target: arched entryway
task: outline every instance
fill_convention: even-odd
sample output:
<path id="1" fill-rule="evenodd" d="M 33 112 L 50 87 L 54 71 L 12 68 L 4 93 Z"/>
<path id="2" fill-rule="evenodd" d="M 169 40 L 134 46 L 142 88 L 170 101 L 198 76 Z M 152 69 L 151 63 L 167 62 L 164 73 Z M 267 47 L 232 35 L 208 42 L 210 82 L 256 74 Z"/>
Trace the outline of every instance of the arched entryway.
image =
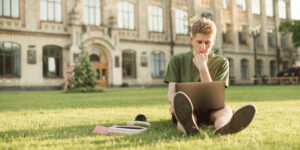
<path id="1" fill-rule="evenodd" d="M 97 80 L 100 84 L 98 84 L 97 83 L 96 88 L 107 88 L 108 86 L 108 69 L 108 61 L 107 56 L 102 49 L 101 49 L 97 47 L 92 47 L 88 49 L 88 52 L 89 58 L 97 74 L 96 78 Z"/>

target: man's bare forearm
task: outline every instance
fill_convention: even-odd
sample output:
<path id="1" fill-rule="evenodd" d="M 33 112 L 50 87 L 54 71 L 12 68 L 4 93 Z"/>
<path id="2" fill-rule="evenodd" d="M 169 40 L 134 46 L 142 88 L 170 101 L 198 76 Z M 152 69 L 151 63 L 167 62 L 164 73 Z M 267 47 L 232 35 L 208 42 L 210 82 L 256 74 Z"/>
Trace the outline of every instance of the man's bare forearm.
<path id="1" fill-rule="evenodd" d="M 201 81 L 202 82 L 212 82 L 212 80 L 207 66 L 206 66 L 201 70 L 199 70 Z"/>
<path id="2" fill-rule="evenodd" d="M 170 104 L 171 103 L 172 104 L 173 103 L 173 99 L 175 95 L 176 92 L 175 87 L 175 82 L 170 82 L 168 85 L 168 91 L 167 98 Z"/>

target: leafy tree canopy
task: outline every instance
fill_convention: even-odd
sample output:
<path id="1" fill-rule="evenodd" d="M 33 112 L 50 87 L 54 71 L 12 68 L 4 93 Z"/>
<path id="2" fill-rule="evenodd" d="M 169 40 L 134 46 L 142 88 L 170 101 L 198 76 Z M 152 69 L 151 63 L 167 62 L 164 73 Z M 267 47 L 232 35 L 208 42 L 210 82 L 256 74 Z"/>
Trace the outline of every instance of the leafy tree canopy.
<path id="1" fill-rule="evenodd" d="M 281 23 L 279 29 L 280 32 L 285 33 L 292 33 L 292 38 L 293 44 L 297 47 L 299 47 L 300 45 L 300 20 L 288 20 L 286 21 Z"/>

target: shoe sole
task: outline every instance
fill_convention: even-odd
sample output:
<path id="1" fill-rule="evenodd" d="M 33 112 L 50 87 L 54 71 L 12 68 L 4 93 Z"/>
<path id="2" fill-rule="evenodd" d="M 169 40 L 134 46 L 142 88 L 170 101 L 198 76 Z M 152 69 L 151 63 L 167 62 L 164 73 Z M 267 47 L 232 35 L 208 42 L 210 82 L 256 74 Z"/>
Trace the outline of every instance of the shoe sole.
<path id="1" fill-rule="evenodd" d="M 195 120 L 193 117 L 193 107 L 191 102 L 187 95 L 181 92 L 178 92 L 174 97 L 174 101 L 173 103 L 175 116 L 183 128 L 186 134 L 189 135 L 199 133 L 197 125 L 195 122 Z"/>
<path id="2" fill-rule="evenodd" d="M 251 105 L 246 105 L 238 109 L 233 115 L 229 123 L 222 127 L 218 129 L 216 129 L 214 133 L 216 134 L 220 134 L 224 135 L 229 134 L 233 134 L 241 131 L 247 127 L 252 121 L 253 120 L 256 113 L 256 109 L 255 106 L 250 104 Z"/>

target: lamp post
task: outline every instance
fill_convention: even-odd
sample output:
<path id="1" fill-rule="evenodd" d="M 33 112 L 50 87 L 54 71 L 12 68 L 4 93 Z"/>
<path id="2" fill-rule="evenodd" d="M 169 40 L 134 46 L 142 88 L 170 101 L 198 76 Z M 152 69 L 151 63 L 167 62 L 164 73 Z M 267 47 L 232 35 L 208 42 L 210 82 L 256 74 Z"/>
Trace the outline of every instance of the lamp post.
<path id="1" fill-rule="evenodd" d="M 257 45 L 256 40 L 257 42 L 257 37 L 260 31 L 260 26 L 256 26 L 254 27 L 249 27 L 249 32 L 250 36 L 254 37 L 253 38 L 253 42 L 254 46 L 253 44 L 254 48 L 253 46 L 254 52 L 254 78 L 258 77 L 257 76 L 257 54 L 256 49 Z M 255 85 L 258 84 L 258 80 L 255 79 L 254 82 Z"/>

